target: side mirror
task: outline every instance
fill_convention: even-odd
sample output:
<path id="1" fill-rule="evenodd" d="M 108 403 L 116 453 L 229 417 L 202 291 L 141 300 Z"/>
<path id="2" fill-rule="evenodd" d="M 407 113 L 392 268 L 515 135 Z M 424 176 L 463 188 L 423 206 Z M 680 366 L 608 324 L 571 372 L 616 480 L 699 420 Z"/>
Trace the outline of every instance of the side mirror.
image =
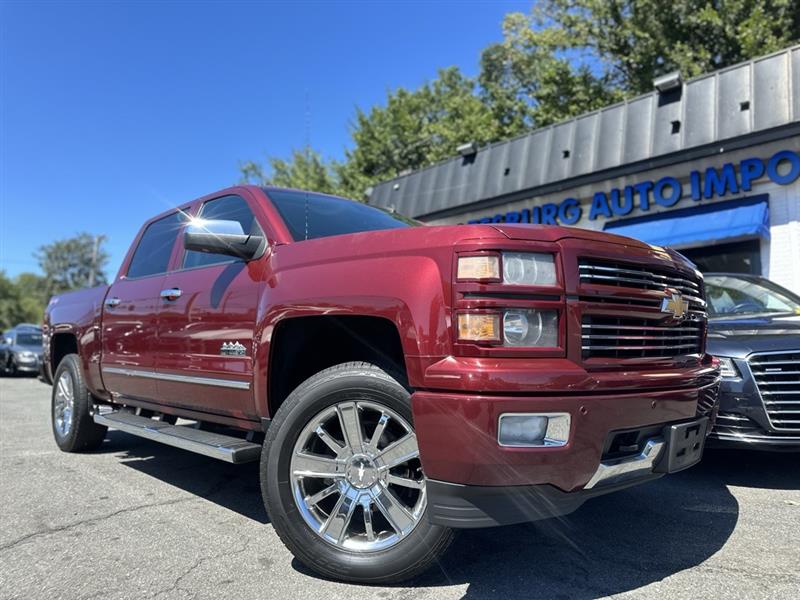
<path id="1" fill-rule="evenodd" d="M 214 254 L 228 255 L 248 261 L 260 256 L 266 247 L 266 238 L 262 235 L 245 234 L 239 221 L 215 220 L 206 220 L 198 219 L 190 222 L 184 233 L 184 247 L 188 250 Z"/>

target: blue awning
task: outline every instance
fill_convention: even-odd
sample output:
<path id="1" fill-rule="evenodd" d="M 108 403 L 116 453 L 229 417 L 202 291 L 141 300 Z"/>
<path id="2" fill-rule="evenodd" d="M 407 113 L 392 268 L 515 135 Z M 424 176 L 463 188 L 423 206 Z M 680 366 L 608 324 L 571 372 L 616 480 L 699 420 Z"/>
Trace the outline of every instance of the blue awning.
<path id="1" fill-rule="evenodd" d="M 764 194 L 746 199 L 712 204 L 611 222 L 606 223 L 604 230 L 644 241 L 651 244 L 661 246 L 684 246 L 699 243 L 708 243 L 749 236 L 757 236 L 769 238 L 769 224 L 768 195 Z"/>

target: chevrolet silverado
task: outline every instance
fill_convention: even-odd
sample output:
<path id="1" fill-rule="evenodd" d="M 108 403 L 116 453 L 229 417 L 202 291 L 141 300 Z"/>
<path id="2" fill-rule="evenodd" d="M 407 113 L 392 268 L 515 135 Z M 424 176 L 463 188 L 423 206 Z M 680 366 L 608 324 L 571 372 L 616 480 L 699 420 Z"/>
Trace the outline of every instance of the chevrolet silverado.
<path id="1" fill-rule="evenodd" d="M 52 297 L 44 319 L 44 367 L 52 382 L 52 427 L 57 445 L 66 452 L 96 449 L 112 428 L 234 463 L 259 461 L 263 498 L 275 530 L 296 558 L 323 575 L 349 581 L 386 582 L 407 579 L 431 565 L 450 543 L 453 529 L 520 523 L 570 513 L 590 498 L 687 468 L 700 460 L 715 410 L 718 366 L 705 350 L 707 319 L 702 275 L 678 253 L 623 237 L 574 228 L 506 224 L 426 226 L 359 202 L 315 193 L 240 185 L 187 203 L 145 222 L 112 284 Z"/>

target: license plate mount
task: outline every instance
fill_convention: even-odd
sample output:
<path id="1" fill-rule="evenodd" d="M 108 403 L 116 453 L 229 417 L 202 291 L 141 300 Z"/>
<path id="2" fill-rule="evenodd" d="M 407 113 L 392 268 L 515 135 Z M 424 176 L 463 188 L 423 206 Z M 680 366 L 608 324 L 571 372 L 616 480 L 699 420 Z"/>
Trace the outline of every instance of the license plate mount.
<path id="1" fill-rule="evenodd" d="M 669 425 L 664 428 L 663 435 L 667 443 L 666 453 L 653 471 L 665 473 L 674 473 L 690 467 L 698 463 L 702 458 L 709 421 L 707 416 L 688 422 Z"/>

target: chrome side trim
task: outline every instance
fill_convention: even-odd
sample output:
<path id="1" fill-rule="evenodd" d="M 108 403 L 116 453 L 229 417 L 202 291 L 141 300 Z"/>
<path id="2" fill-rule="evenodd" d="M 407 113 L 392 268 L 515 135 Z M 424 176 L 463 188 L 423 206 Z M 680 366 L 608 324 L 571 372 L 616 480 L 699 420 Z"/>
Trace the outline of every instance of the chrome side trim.
<path id="1" fill-rule="evenodd" d="M 652 473 L 655 464 L 661 455 L 665 445 L 665 441 L 662 437 L 650 438 L 639 455 L 630 458 L 600 463 L 596 472 L 586 485 L 584 489 L 590 489 L 602 483 L 614 483 L 634 478 Z"/>
<path id="2" fill-rule="evenodd" d="M 245 390 L 250 390 L 250 382 L 207 377 L 190 376 L 159 372 L 160 371 L 112 367 L 102 367 L 102 373 L 116 374 L 125 376 L 138 377 L 183 383 L 222 387 Z"/>

